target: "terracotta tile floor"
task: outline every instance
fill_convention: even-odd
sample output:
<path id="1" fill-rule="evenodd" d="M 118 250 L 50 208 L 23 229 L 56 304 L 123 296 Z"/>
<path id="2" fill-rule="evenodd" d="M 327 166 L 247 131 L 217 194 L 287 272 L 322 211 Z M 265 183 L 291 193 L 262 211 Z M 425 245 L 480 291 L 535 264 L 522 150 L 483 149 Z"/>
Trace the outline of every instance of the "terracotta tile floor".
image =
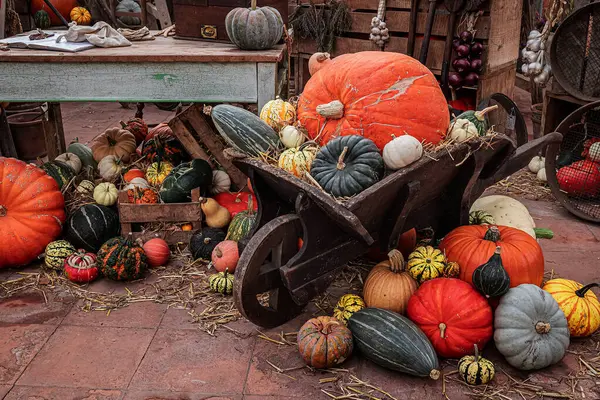
<path id="1" fill-rule="evenodd" d="M 208 400 L 243 400 L 329 399 L 321 390 L 335 389 L 335 383 L 320 383 L 319 379 L 333 376 L 325 372 L 313 372 L 301 367 L 302 362 L 294 346 L 282 346 L 259 339 L 253 325 L 241 320 L 228 325 L 244 335 L 241 339 L 223 328 L 211 337 L 193 325 L 186 310 L 171 309 L 159 304 L 139 303 L 111 312 L 83 312 L 75 300 L 67 296 L 50 299 L 47 305 L 41 293 L 31 293 L 0 300 L 0 399 L 61 400 Z M 556 239 L 542 242 L 548 271 L 553 270 L 559 275 L 587 282 L 600 281 L 600 228 L 573 218 L 556 203 L 524 200 L 539 227 L 551 227 L 556 232 Z M 520 373 L 507 366 L 494 348 L 486 348 L 486 355 L 498 364 L 497 386 L 510 382 L 502 370 L 519 379 L 529 379 L 528 383 L 543 386 L 546 391 L 570 394 L 577 399 L 600 399 L 600 376 L 580 375 L 571 386 L 567 376 L 582 372 L 577 353 L 579 348 L 597 348 L 600 337 L 584 340 L 574 340 L 569 354 L 562 362 L 548 369 L 532 373 Z M 442 382 L 414 378 L 382 369 L 356 355 L 342 366 L 356 376 L 388 392 L 397 399 L 443 399 Z M 135 110 L 122 109 L 118 103 L 102 104 L 64 104 L 63 111 L 67 141 L 77 136 L 85 143 L 99 132 L 133 115 Z M 469 389 L 456 382 L 453 375 L 447 379 L 446 394 L 450 400 L 475 398 Z M 151 124 L 167 120 L 172 114 L 147 105 L 144 118 Z M 314 310 L 310 310 L 284 326 L 266 333 L 295 332 Z M 99 281 L 90 287 L 97 291 L 123 290 L 121 283 Z M 0 271 L 0 280 L 14 278 L 16 270 Z M 445 372 L 455 371 L 456 363 L 443 363 Z M 283 374 L 277 372 L 269 363 L 282 368 L 293 368 Z M 331 297 L 336 298 L 343 289 L 331 287 Z M 488 398 L 522 399 L 514 394 L 495 397 Z M 371 393 L 377 398 L 384 398 L 383 394 Z"/>

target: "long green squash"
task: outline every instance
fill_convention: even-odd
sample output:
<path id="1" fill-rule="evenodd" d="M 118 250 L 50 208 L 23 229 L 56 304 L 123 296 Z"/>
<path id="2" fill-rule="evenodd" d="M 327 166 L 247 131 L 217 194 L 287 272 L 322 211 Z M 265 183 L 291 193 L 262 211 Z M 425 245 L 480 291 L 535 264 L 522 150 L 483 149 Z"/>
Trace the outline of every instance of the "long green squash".
<path id="1" fill-rule="evenodd" d="M 419 327 L 407 318 L 391 311 L 377 308 L 365 308 L 353 314 L 348 322 L 348 327 L 352 333 L 357 347 L 366 358 L 383 367 L 420 377 L 429 377 L 435 380 L 440 377 L 439 364 L 436 353 L 431 343 Z"/>
<path id="2" fill-rule="evenodd" d="M 212 109 L 211 114 L 212 119 L 218 131 L 228 144 L 247 155 L 256 156 L 281 147 L 281 143 L 277 135 L 274 130 L 257 116 L 250 112 L 241 108 L 229 105 L 217 105 Z"/>

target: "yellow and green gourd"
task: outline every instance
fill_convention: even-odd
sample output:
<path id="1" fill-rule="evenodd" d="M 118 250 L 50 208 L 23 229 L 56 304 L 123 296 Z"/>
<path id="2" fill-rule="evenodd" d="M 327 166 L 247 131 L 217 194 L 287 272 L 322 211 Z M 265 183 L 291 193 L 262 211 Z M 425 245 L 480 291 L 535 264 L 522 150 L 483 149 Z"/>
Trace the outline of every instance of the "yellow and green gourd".
<path id="1" fill-rule="evenodd" d="M 347 324 L 349 318 L 356 312 L 366 307 L 364 300 L 360 296 L 353 294 L 346 294 L 341 297 L 333 311 L 333 316 L 345 324 Z"/>
<path id="2" fill-rule="evenodd" d="M 233 290 L 234 276 L 233 274 L 229 274 L 227 270 L 223 272 L 219 272 L 210 276 L 209 279 L 209 285 L 212 290 L 219 293 L 226 295 L 232 294 Z"/>
<path id="3" fill-rule="evenodd" d="M 477 210 L 469 212 L 469 225 L 491 225 L 495 224 L 495 220 L 493 216 L 487 212 L 482 210 Z"/>
<path id="4" fill-rule="evenodd" d="M 459 374 L 466 383 L 470 385 L 480 385 L 489 383 L 495 377 L 495 369 L 493 363 L 489 360 L 482 357 L 479 354 L 477 345 L 474 344 L 475 354 L 462 357 L 459 361 L 458 366 Z"/>
<path id="5" fill-rule="evenodd" d="M 66 258 L 75 253 L 76 249 L 72 244 L 65 240 L 58 240 L 48 244 L 45 249 L 44 257 L 45 265 L 50 268 L 58 270 L 62 269 Z"/>
<path id="6" fill-rule="evenodd" d="M 460 274 L 460 267 L 458 263 L 456 262 L 447 262 L 447 263 L 444 268 L 443 275 L 444 277 L 449 278 L 458 278 Z"/>
<path id="7" fill-rule="evenodd" d="M 445 266 L 447 261 L 445 256 L 441 250 L 433 248 L 432 246 L 422 246 L 417 248 L 409 255 L 407 269 L 410 275 L 420 284 L 428 280 L 443 276 Z"/>

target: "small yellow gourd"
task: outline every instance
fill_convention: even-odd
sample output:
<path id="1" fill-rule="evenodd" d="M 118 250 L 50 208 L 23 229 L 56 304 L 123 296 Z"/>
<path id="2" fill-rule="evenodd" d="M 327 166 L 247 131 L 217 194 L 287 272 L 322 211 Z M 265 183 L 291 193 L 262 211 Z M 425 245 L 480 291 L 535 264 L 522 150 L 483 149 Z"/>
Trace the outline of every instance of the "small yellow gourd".
<path id="1" fill-rule="evenodd" d="M 214 228 L 224 228 L 230 223 L 231 219 L 231 214 L 226 208 L 221 206 L 216 200 L 209 198 L 203 198 L 201 201 L 201 208 L 205 216 L 205 221 L 207 226 Z"/>

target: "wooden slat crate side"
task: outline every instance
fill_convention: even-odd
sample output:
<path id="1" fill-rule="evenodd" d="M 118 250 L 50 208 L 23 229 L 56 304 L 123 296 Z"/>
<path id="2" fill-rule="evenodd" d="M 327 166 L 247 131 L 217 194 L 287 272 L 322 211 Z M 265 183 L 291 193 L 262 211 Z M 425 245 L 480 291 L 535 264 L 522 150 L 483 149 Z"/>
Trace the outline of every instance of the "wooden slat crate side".
<path id="1" fill-rule="evenodd" d="M 201 220 L 201 210 L 198 203 L 149 204 L 132 204 L 126 203 L 119 205 L 120 219 L 122 223 L 135 223 L 158 222 L 193 222 Z"/>
<path id="2" fill-rule="evenodd" d="M 490 3 L 492 18 L 490 22 L 490 28 L 488 42 L 486 48 L 488 54 L 486 68 L 489 69 L 507 64 L 518 59 L 519 55 L 521 20 L 521 13 L 515 10 L 522 10 L 522 4 L 523 0 L 492 0 Z"/>
<path id="3" fill-rule="evenodd" d="M 478 102 L 495 93 L 502 93 L 511 98 L 513 98 L 516 75 L 516 61 L 513 63 L 509 63 L 501 70 L 496 70 L 490 75 L 486 75 L 484 74 L 480 76 L 480 80 L 478 85 L 477 102 Z"/>

